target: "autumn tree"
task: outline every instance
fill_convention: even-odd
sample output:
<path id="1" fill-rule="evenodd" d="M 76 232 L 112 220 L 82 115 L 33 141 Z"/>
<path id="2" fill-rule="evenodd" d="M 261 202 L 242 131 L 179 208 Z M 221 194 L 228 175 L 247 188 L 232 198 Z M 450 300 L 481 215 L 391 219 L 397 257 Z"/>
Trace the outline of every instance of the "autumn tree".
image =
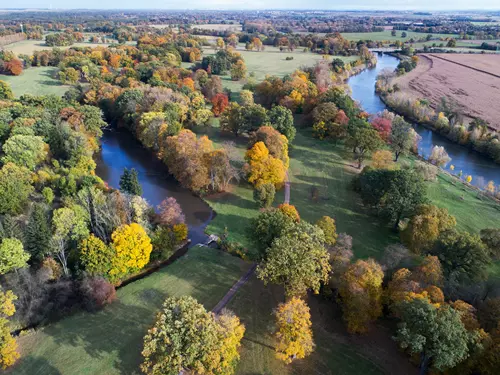
<path id="1" fill-rule="evenodd" d="M 23 65 L 22 61 L 16 58 L 14 58 L 4 63 L 4 70 L 8 73 L 15 76 L 19 76 L 23 71 Z"/>
<path id="2" fill-rule="evenodd" d="M 169 197 L 162 201 L 158 207 L 158 220 L 159 224 L 166 226 L 172 226 L 177 224 L 181 224 L 185 223 L 185 216 L 180 205 L 174 197 Z"/>
<path id="3" fill-rule="evenodd" d="M 17 350 L 17 344 L 15 338 L 11 336 L 9 324 L 7 318 L 13 316 L 16 311 L 14 302 L 18 297 L 14 295 L 11 290 L 3 291 L 0 286 L 0 367 L 4 370 L 8 367 L 13 365 L 20 356 Z"/>
<path id="4" fill-rule="evenodd" d="M 204 307 L 192 297 L 185 296 L 180 298 L 171 297 L 167 298 L 153 326 L 144 337 L 144 347 L 142 353 L 144 359 L 140 369 L 147 374 L 165 374 L 176 375 L 183 371 L 201 374 L 212 374 L 233 375 L 239 358 L 238 351 L 244 332 L 244 327 L 234 315 L 223 315 L 216 318 L 212 313 L 206 311 Z"/>
<path id="5" fill-rule="evenodd" d="M 239 102 L 241 106 L 250 106 L 255 104 L 254 99 L 253 92 L 249 90 L 242 90 L 240 91 Z"/>
<path id="6" fill-rule="evenodd" d="M 253 147 L 246 152 L 245 158 L 247 162 L 246 169 L 248 176 L 248 181 L 256 187 L 267 183 L 271 183 L 277 187 L 281 187 L 283 185 L 286 175 L 286 168 L 282 161 L 270 155 L 269 151 L 263 142 L 258 142 L 253 145 Z"/>
<path id="7" fill-rule="evenodd" d="M 313 353 L 314 347 L 309 308 L 306 303 L 301 299 L 294 297 L 285 303 L 280 303 L 275 312 L 276 322 L 276 337 L 277 341 L 276 350 L 276 357 L 288 364 L 296 359 L 302 359 Z"/>
<path id="8" fill-rule="evenodd" d="M 7 273 L 27 266 L 27 262 L 31 256 L 24 251 L 23 245 L 21 241 L 15 238 L 3 238 L 0 245 L 0 276 Z"/>
<path id="9" fill-rule="evenodd" d="M 266 259 L 257 267 L 257 276 L 266 283 L 270 282 L 284 285 L 285 289 L 285 293 L 289 296 L 295 296 L 305 294 L 308 289 L 312 289 L 315 293 L 318 293 L 321 285 L 328 282 L 330 268 L 329 261 L 329 256 L 324 246 L 325 239 L 322 231 L 318 228 L 303 221 L 283 231 L 280 236 L 275 239 L 266 253 Z"/>
<path id="10" fill-rule="evenodd" d="M 434 243 L 442 232 L 452 229 L 456 224 L 456 220 L 453 216 L 449 214 L 447 209 L 428 204 L 425 204 L 418 207 L 408 223 L 406 228 L 401 232 L 401 240 L 411 251 L 417 254 L 430 250 Z"/>
<path id="11" fill-rule="evenodd" d="M 281 134 L 271 126 L 262 126 L 256 131 L 252 133 L 250 138 L 249 147 L 250 148 L 258 142 L 263 142 L 269 151 L 269 154 L 273 157 L 281 160 L 287 169 L 289 165 L 288 146 L 288 140 L 285 136 Z"/>
<path id="12" fill-rule="evenodd" d="M 5 99 L 10 100 L 14 98 L 14 96 L 12 91 L 8 83 L 2 80 L 0 80 L 0 99 Z"/>
<path id="13" fill-rule="evenodd" d="M 233 64 L 232 65 L 230 71 L 231 75 L 231 79 L 234 81 L 238 81 L 246 77 L 247 71 L 246 65 L 243 60 L 239 59 Z"/>
<path id="14" fill-rule="evenodd" d="M 149 261 L 150 255 L 152 250 L 152 246 L 150 238 L 142 226 L 136 223 L 128 225 L 122 225 L 113 232 L 112 237 L 112 243 L 115 253 L 109 274 L 115 280 L 121 279 L 131 273 L 140 271 Z"/>
<path id="15" fill-rule="evenodd" d="M 449 306 L 436 307 L 426 299 L 416 298 L 403 302 L 400 308 L 402 321 L 399 325 L 396 340 L 403 349 L 407 349 L 413 354 L 419 354 L 421 373 L 426 373 L 429 367 L 441 371 L 452 368 L 468 357 L 469 345 L 474 339 L 466 330 L 460 318 L 460 314 Z"/>
<path id="16" fill-rule="evenodd" d="M 483 280 L 487 277 L 487 269 L 491 262 L 491 259 L 486 248 L 478 235 L 465 232 L 459 232 L 453 229 L 442 233 L 439 237 L 430 253 L 437 256 L 443 266 L 444 273 L 447 279 L 457 282 L 463 282 Z"/>
<path id="17" fill-rule="evenodd" d="M 205 160 L 208 170 L 210 184 L 209 185 L 212 191 L 215 192 L 226 191 L 233 180 L 239 181 L 240 177 L 239 170 L 232 165 L 228 151 L 222 147 L 205 154 Z"/>
<path id="18" fill-rule="evenodd" d="M 253 194 L 254 199 L 260 208 L 267 208 L 271 206 L 274 200 L 276 190 L 274 185 L 270 183 L 266 183 L 268 184 L 263 184 L 255 188 Z"/>
<path id="19" fill-rule="evenodd" d="M 353 333 L 363 333 L 367 331 L 370 323 L 377 319 L 382 313 L 382 283 L 384 274 L 380 266 L 372 259 L 366 260 L 359 260 L 349 266 L 342 277 L 339 291 L 342 301 L 343 317 L 347 324 L 347 329 Z"/>
<path id="20" fill-rule="evenodd" d="M 212 105 L 212 111 L 216 117 L 219 117 L 224 111 L 229 104 L 229 101 L 227 95 L 220 93 L 218 93 L 213 97 L 211 101 Z"/>
<path id="21" fill-rule="evenodd" d="M 7 163 L 11 162 L 20 166 L 28 168 L 30 170 L 32 170 L 41 162 L 46 159 L 48 152 L 48 145 L 44 142 L 42 137 L 30 135 L 13 135 L 3 144 L 2 149 L 4 153 L 2 160 L 3 163 Z"/>
<path id="22" fill-rule="evenodd" d="M 429 157 L 429 161 L 439 167 L 446 165 L 451 159 L 446 151 L 443 146 L 439 146 L 435 145 L 433 148 Z"/>
<path id="23" fill-rule="evenodd" d="M 332 218 L 328 216 L 323 216 L 314 224 L 317 226 L 323 231 L 325 238 L 325 244 L 329 246 L 331 246 L 335 245 L 338 236 L 336 232 L 336 227 L 335 220 Z"/>
<path id="24" fill-rule="evenodd" d="M 372 158 L 372 162 L 370 166 L 376 169 L 385 169 L 392 170 L 396 168 L 396 165 L 393 160 L 393 156 L 391 151 L 387 150 L 378 150 L 373 153 Z"/>
<path id="25" fill-rule="evenodd" d="M 107 245 L 100 239 L 92 234 L 82 241 L 79 246 L 79 258 L 87 273 L 92 276 L 98 276 L 109 277 L 109 274 L 115 253 L 114 249 Z"/>
<path id="26" fill-rule="evenodd" d="M 371 121 L 371 125 L 377 130 L 382 140 L 386 142 L 388 141 L 391 133 L 392 123 L 393 122 L 389 119 L 384 117 L 376 117 Z"/>
<path id="27" fill-rule="evenodd" d="M 389 137 L 389 142 L 390 146 L 395 154 L 395 161 L 398 161 L 400 155 L 404 155 L 410 151 L 413 145 L 413 141 L 412 130 L 411 125 L 405 121 L 403 117 L 399 116 L 396 116 L 393 121 Z"/>
<path id="28" fill-rule="evenodd" d="M 123 174 L 121 175 L 119 183 L 120 190 L 126 193 L 133 195 L 138 195 L 138 196 L 142 195 L 142 188 L 139 181 L 138 174 L 137 170 L 134 168 L 130 169 L 124 168 Z"/>

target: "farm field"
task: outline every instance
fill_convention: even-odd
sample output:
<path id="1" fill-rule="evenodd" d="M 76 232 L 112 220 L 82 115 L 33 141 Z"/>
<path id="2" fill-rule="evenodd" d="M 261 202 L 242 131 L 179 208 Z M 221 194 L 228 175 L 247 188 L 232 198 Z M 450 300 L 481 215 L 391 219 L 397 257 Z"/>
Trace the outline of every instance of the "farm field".
<path id="1" fill-rule="evenodd" d="M 63 85 L 61 83 L 56 77 L 58 71 L 58 67 L 33 67 L 24 70 L 20 76 L 0 75 L 0 79 L 8 83 L 11 87 L 15 96 L 19 97 L 24 94 L 43 95 L 47 95 L 52 94 L 60 96 L 64 94 L 71 86 Z"/>
<path id="2" fill-rule="evenodd" d="M 209 30 L 222 31 L 231 31 L 238 32 L 242 30 L 242 25 L 240 24 L 193 24 L 192 26 L 191 24 L 191 29 Z"/>
<path id="3" fill-rule="evenodd" d="M 403 30 L 396 30 L 396 36 L 391 36 L 391 30 L 386 30 L 380 32 L 358 33 L 342 33 L 341 35 L 348 40 L 356 41 L 361 40 L 384 41 L 407 41 L 412 38 L 417 39 L 424 38 L 429 34 L 425 33 L 419 33 L 411 31 L 405 31 L 408 35 L 404 38 L 400 37 Z M 456 34 L 432 34 L 434 38 L 456 38 L 459 36 Z M 438 43 L 440 41 L 434 41 Z"/>
<path id="4" fill-rule="evenodd" d="M 402 92 L 411 97 L 427 98 L 434 109 L 440 102 L 442 97 L 452 97 L 461 108 L 464 115 L 470 119 L 478 117 L 488 121 L 491 128 L 500 130 L 500 107 L 497 105 L 500 99 L 500 77 L 498 77 L 500 70 L 500 55 L 482 55 L 460 54 L 456 55 L 444 54 L 421 54 L 418 67 L 409 73 L 395 79 Z M 484 71 L 482 72 L 473 69 L 479 69 Z M 466 66 L 456 64 L 462 64 Z"/>
<path id="5" fill-rule="evenodd" d="M 170 265 L 138 281 L 133 282 L 117 291 L 117 300 L 98 313 L 79 313 L 54 324 L 50 325 L 35 333 L 19 339 L 23 359 L 6 373 L 13 374 L 75 375 L 82 374 L 139 374 L 138 366 L 141 360 L 142 339 L 166 297 L 173 296 L 191 295 L 203 304 L 208 309 L 212 308 L 251 265 L 237 258 L 213 249 L 197 247 L 189 250 L 187 254 Z"/>

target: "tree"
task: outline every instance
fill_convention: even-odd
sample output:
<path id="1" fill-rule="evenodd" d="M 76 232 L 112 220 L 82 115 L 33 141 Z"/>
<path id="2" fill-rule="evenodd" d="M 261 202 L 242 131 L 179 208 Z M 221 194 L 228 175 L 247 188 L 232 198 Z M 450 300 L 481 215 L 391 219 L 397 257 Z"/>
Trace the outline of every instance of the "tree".
<path id="1" fill-rule="evenodd" d="M 498 324 L 500 320 L 500 296 L 495 298 L 489 298 L 480 305 L 478 317 L 482 327 L 483 327 L 488 331 L 492 331 L 497 328 L 498 328 Z"/>
<path id="2" fill-rule="evenodd" d="M 27 252 L 31 255 L 31 259 L 40 263 L 46 255 L 50 253 L 50 243 L 51 235 L 49 221 L 46 208 L 43 204 L 34 203 L 28 222 L 25 233 L 25 247 Z"/>
<path id="3" fill-rule="evenodd" d="M 99 276 L 108 277 L 108 276 L 115 253 L 112 248 L 108 246 L 100 239 L 92 234 L 82 241 L 79 246 L 79 250 L 80 260 L 87 273 L 92 276 Z"/>
<path id="4" fill-rule="evenodd" d="M 177 375 L 183 371 L 187 371 L 199 374 L 210 374 L 233 375 L 239 356 L 237 352 L 244 333 L 244 328 L 235 316 L 225 314 L 217 319 L 192 297 L 185 296 L 180 298 L 170 297 L 166 299 L 153 327 L 149 330 L 144 339 L 144 347 L 142 354 L 144 358 L 141 369 L 145 374 L 166 375 Z"/>
<path id="5" fill-rule="evenodd" d="M 456 220 L 453 216 L 448 214 L 448 210 L 444 208 L 439 208 L 433 205 L 425 204 L 416 208 L 415 214 L 411 218 L 406 228 L 401 233 L 401 241 L 416 255 L 431 249 L 434 243 L 442 232 L 452 229 L 456 224 Z"/>
<path id="6" fill-rule="evenodd" d="M 421 374 L 425 374 L 429 366 L 439 371 L 443 371 L 453 367 L 468 357 L 468 346 L 473 339 L 464 326 L 460 318 L 460 314 L 449 306 L 436 307 L 425 298 L 416 298 L 403 302 L 400 308 L 402 321 L 399 325 L 396 338 L 402 348 L 407 349 L 413 354 L 420 354 L 420 362 Z"/>
<path id="7" fill-rule="evenodd" d="M 305 222 L 301 222 L 293 226 L 284 230 L 272 243 L 266 254 L 266 259 L 257 267 L 257 276 L 266 283 L 270 282 L 284 285 L 286 296 L 295 296 L 303 294 L 309 289 L 311 289 L 318 294 L 321 284 L 328 283 L 329 273 L 331 268 L 329 264 L 329 256 L 323 244 L 325 241 L 323 233 L 319 228 Z"/>
<path id="8" fill-rule="evenodd" d="M 205 162 L 208 167 L 211 191 L 215 192 L 226 191 L 229 187 L 230 182 L 234 179 L 239 181 L 240 174 L 238 169 L 231 164 L 229 152 L 225 148 L 221 148 L 212 151 L 205 155 Z"/>
<path id="9" fill-rule="evenodd" d="M 500 228 L 496 229 L 484 229 L 480 231 L 481 241 L 486 245 L 489 250 L 492 257 L 496 258 L 500 257 Z"/>
<path id="10" fill-rule="evenodd" d="M 276 187 L 280 187 L 283 185 L 286 175 L 286 169 L 284 163 L 280 160 L 269 155 L 269 151 L 263 142 L 258 142 L 253 145 L 253 147 L 246 152 L 245 158 L 247 161 L 246 169 L 248 173 L 248 181 L 258 188 L 261 184 L 272 183 Z"/>
<path id="11" fill-rule="evenodd" d="M 224 111 L 229 104 L 229 101 L 227 95 L 220 93 L 214 96 L 211 101 L 212 103 L 212 111 L 216 117 L 219 117 Z"/>
<path id="12" fill-rule="evenodd" d="M 6 82 L 2 80 L 0 80 L 0 99 L 5 99 L 10 100 L 14 98 L 14 96 L 9 84 Z"/>
<path id="13" fill-rule="evenodd" d="M 12 75 L 17 76 L 19 76 L 23 71 L 23 65 L 22 61 L 16 58 L 14 58 L 4 63 L 4 70 Z"/>
<path id="14" fill-rule="evenodd" d="M 368 329 L 368 325 L 382 314 L 382 283 L 384 274 L 380 266 L 372 259 L 365 260 L 359 260 L 349 266 L 341 278 L 339 291 L 342 301 L 343 317 L 347 324 L 348 331 L 354 333 L 365 333 Z"/>
<path id="15" fill-rule="evenodd" d="M 274 200 L 275 194 L 275 188 L 273 184 L 267 183 L 268 184 L 263 184 L 255 188 L 253 193 L 253 197 L 259 207 L 263 208 L 267 208 L 271 206 Z"/>
<path id="16" fill-rule="evenodd" d="M 315 225 L 319 227 L 323 232 L 325 237 L 325 244 L 329 246 L 331 246 L 335 245 L 338 236 L 336 232 L 336 227 L 335 220 L 332 218 L 328 216 L 324 216 L 318 220 Z"/>
<path id="17" fill-rule="evenodd" d="M 372 167 L 376 169 L 386 169 L 391 170 L 396 168 L 396 165 L 393 161 L 393 156 L 391 151 L 387 150 L 378 150 L 373 153 L 371 167 Z"/>
<path id="18" fill-rule="evenodd" d="M 2 163 L 7 163 L 11 162 L 29 169 L 32 170 L 47 157 L 48 151 L 48 146 L 41 137 L 29 135 L 13 135 L 4 143 L 2 147 L 4 154 L 2 158 Z"/>
<path id="19" fill-rule="evenodd" d="M 370 127 L 362 126 L 357 126 L 349 135 L 347 140 L 346 145 L 354 150 L 355 159 L 358 161 L 358 169 L 361 169 L 362 164 L 365 159 L 367 155 L 376 150 L 382 146 L 382 142 L 378 132 L 374 129 Z"/>
<path id="20" fill-rule="evenodd" d="M 259 142 L 263 142 L 269 151 L 269 154 L 275 158 L 280 159 L 283 163 L 286 169 L 289 165 L 288 146 L 288 140 L 285 136 L 281 134 L 271 126 L 261 126 L 258 130 L 252 133 L 250 138 L 249 145 L 250 149 L 255 143 Z"/>
<path id="21" fill-rule="evenodd" d="M 242 106 L 235 102 L 231 102 L 222 114 L 220 120 L 220 126 L 222 131 L 232 132 L 236 137 L 243 131 L 242 124 L 243 120 L 242 119 Z"/>
<path id="22" fill-rule="evenodd" d="M 484 280 L 487 276 L 487 269 L 491 261 L 491 259 L 486 248 L 478 235 L 465 232 L 459 232 L 453 229 L 442 233 L 439 237 L 431 251 L 431 255 L 436 255 L 440 260 L 444 270 L 445 276 L 450 280 L 461 282 Z"/>
<path id="23" fill-rule="evenodd" d="M 235 62 L 237 63 L 232 64 L 231 69 L 231 78 L 233 81 L 237 81 L 242 79 L 246 77 L 247 71 L 246 65 L 245 64 L 243 60 L 240 59 Z"/>
<path id="24" fill-rule="evenodd" d="M 451 159 L 448 155 L 443 146 L 437 146 L 437 145 L 433 147 L 430 157 L 429 156 L 429 161 L 439 167 L 446 165 Z"/>
<path id="25" fill-rule="evenodd" d="M 249 90 L 241 90 L 239 99 L 241 107 L 242 106 L 250 106 L 255 104 L 254 99 L 253 92 Z"/>
<path id="26" fill-rule="evenodd" d="M 6 163 L 0 171 L 0 214 L 14 214 L 22 212 L 23 208 L 34 189 L 32 185 L 32 179 L 30 171 L 27 168 L 18 166 L 13 163 Z"/>
<path id="27" fill-rule="evenodd" d="M 158 215 L 158 220 L 161 225 L 166 226 L 171 226 L 185 223 L 185 216 L 180 205 L 174 197 L 169 197 L 161 202 L 161 203 L 158 207 L 159 212 Z"/>
<path id="28" fill-rule="evenodd" d="M 25 252 L 21 241 L 15 238 L 4 238 L 0 245 L 0 276 L 16 269 L 26 267 L 29 259 L 30 255 Z"/>
<path id="29" fill-rule="evenodd" d="M 273 107 L 268 113 L 269 121 L 272 127 L 282 134 L 287 138 L 289 143 L 292 143 L 294 139 L 296 134 L 296 130 L 294 124 L 294 120 L 293 115 L 291 110 L 285 107 L 279 105 Z"/>
<path id="30" fill-rule="evenodd" d="M 403 117 L 397 116 L 393 119 L 391 131 L 389 136 L 389 140 L 390 146 L 395 154 L 395 161 L 398 161 L 399 156 L 408 153 L 411 149 L 413 145 L 413 138 L 411 125 L 405 121 Z"/>
<path id="31" fill-rule="evenodd" d="M 262 211 L 256 218 L 251 220 L 251 224 L 249 228 L 249 237 L 251 238 L 254 245 L 259 252 L 260 258 L 264 259 L 266 256 L 266 252 L 276 238 L 278 237 L 289 228 L 293 227 L 294 223 L 293 219 L 286 215 L 281 210 L 275 209 L 270 209 Z"/>
<path id="32" fill-rule="evenodd" d="M 276 321 L 276 337 L 277 341 L 276 350 L 276 357 L 288 364 L 296 359 L 303 359 L 312 353 L 314 348 L 311 319 L 309 309 L 306 303 L 301 299 L 294 297 L 285 303 L 280 303 L 275 313 Z"/>
<path id="33" fill-rule="evenodd" d="M 112 262 L 111 269 L 109 273 L 112 279 L 118 280 L 133 272 L 137 272 L 143 268 L 149 261 L 150 255 L 152 248 L 151 240 L 142 226 L 136 223 L 128 225 L 122 225 L 115 230 L 112 235 L 112 244 L 115 251 L 115 256 Z"/>
<path id="34" fill-rule="evenodd" d="M 125 167 L 119 183 L 120 189 L 121 190 L 126 193 L 133 195 L 138 195 L 138 196 L 142 195 L 142 188 L 139 181 L 138 177 L 138 173 L 136 169 L 132 168 L 133 169 L 129 170 Z"/>
<path id="35" fill-rule="evenodd" d="M 15 339 L 11 335 L 7 317 L 13 316 L 16 310 L 14 302 L 18 298 L 8 289 L 5 293 L 0 286 L 0 367 L 4 370 L 15 363 L 15 362 L 20 356 L 17 350 L 17 344 Z"/>
<path id="36" fill-rule="evenodd" d="M 392 127 L 392 122 L 390 119 L 383 117 L 376 117 L 376 118 L 372 120 L 371 125 L 378 131 L 381 138 L 386 142 L 387 142 L 390 136 Z"/>

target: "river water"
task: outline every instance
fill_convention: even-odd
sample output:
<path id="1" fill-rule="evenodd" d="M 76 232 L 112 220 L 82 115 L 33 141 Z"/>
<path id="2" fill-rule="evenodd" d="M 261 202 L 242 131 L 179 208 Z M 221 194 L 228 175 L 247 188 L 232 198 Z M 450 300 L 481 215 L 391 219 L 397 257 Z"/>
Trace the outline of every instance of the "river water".
<path id="1" fill-rule="evenodd" d="M 414 124 L 414 128 L 422 138 L 418 148 L 419 154 L 426 158 L 430 155 L 432 148 L 436 145 L 444 147 L 452 160 L 446 165 L 447 171 L 456 175 L 462 170 L 463 176 L 470 175 L 473 177 L 472 184 L 482 188 L 492 179 L 497 185 L 500 184 L 500 166 L 489 159 L 476 152 L 452 142 L 440 135 L 420 125 Z M 348 82 L 352 91 L 352 97 L 361 104 L 362 108 L 371 114 L 380 112 L 387 108 L 380 98 L 375 92 L 375 86 L 377 75 L 385 68 L 395 69 L 399 62 L 397 58 L 384 54 L 378 56 L 377 67 L 366 70 L 359 74 L 350 78 Z M 456 170 L 452 171 L 448 167 L 453 164 Z"/>
<path id="2" fill-rule="evenodd" d="M 192 244 L 205 242 L 206 236 L 203 231 L 213 215 L 213 211 L 203 200 L 186 189 L 182 188 L 176 180 L 168 174 L 166 166 L 160 161 L 154 157 L 153 153 L 147 150 L 127 131 L 111 129 L 105 130 L 101 142 L 102 149 L 96 158 L 97 167 L 96 174 L 106 182 L 110 187 L 119 188 L 119 181 L 124 168 L 135 168 L 138 172 L 139 180 L 143 190 L 142 196 L 155 207 L 168 197 L 174 197 L 181 206 L 186 218 L 186 222 L 189 228 L 189 238 Z"/>

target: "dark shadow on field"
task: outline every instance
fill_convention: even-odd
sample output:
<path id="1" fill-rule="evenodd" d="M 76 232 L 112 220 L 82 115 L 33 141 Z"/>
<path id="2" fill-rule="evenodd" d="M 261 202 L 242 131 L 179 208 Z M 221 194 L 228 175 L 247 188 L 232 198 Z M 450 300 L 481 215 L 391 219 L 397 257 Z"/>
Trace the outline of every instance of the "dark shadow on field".
<path id="1" fill-rule="evenodd" d="M 61 83 L 59 81 L 51 80 L 42 80 L 38 83 L 48 86 L 61 86 Z"/>
<path id="2" fill-rule="evenodd" d="M 250 209 L 258 209 L 257 205 L 256 205 L 255 201 L 241 197 L 230 192 L 223 192 L 206 197 L 208 201 L 221 204 L 230 205 L 241 208 Z"/>
<path id="3" fill-rule="evenodd" d="M 39 374 L 48 375 L 61 375 L 61 372 L 50 364 L 45 358 L 32 356 L 27 355 L 27 357 L 21 358 L 20 362 L 9 369 L 6 373 L 11 374 L 18 374 L 35 375 Z M 30 371 L 24 371 L 25 368 L 30 369 L 36 369 L 36 372 Z"/>

